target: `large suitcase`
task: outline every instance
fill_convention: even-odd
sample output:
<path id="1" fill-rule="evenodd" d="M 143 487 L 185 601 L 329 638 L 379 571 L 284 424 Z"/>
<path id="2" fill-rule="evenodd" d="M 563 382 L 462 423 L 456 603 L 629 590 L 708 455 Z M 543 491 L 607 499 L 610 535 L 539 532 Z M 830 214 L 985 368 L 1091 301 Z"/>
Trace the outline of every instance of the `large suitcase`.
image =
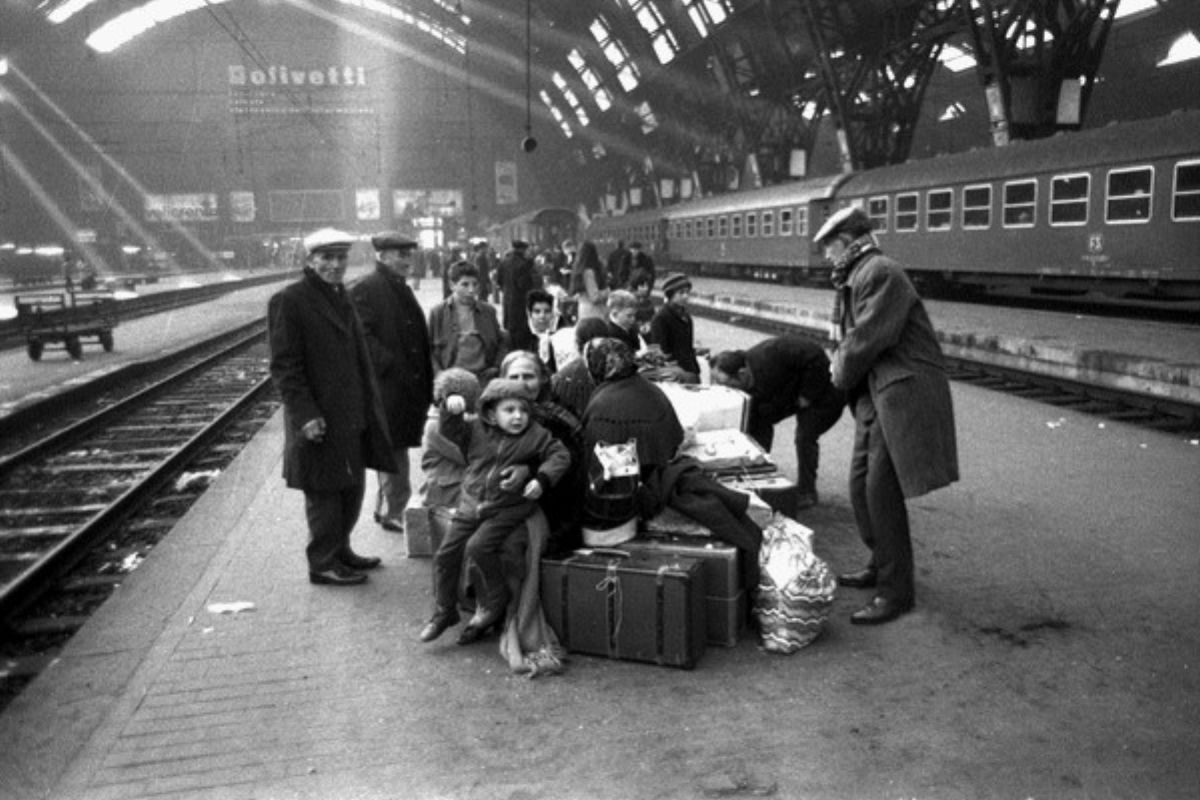
<path id="1" fill-rule="evenodd" d="M 746 619 L 746 602 L 738 549 L 717 539 L 686 536 L 646 534 L 617 546 L 621 550 L 640 557 L 673 556 L 698 559 L 702 564 L 705 589 L 706 640 L 708 644 L 730 647 L 736 645 Z"/>
<path id="2" fill-rule="evenodd" d="M 548 622 L 568 651 L 692 669 L 704 653 L 706 643 L 703 568 L 699 561 L 672 556 L 642 557 L 578 552 L 564 558 L 543 558 L 541 564 L 541 601 Z"/>

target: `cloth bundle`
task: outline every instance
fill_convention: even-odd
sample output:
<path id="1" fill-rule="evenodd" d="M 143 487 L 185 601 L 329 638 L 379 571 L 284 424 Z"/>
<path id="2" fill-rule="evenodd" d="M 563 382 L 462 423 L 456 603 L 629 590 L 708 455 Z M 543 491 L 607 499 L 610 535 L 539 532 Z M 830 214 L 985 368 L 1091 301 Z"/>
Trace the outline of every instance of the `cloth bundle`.
<path id="1" fill-rule="evenodd" d="M 754 610 L 760 629 L 763 648 L 770 652 L 791 654 L 813 642 L 823 630 L 836 593 L 836 578 L 828 565 L 812 551 L 812 530 L 778 512 L 764 529 L 760 560 L 761 574 Z"/>

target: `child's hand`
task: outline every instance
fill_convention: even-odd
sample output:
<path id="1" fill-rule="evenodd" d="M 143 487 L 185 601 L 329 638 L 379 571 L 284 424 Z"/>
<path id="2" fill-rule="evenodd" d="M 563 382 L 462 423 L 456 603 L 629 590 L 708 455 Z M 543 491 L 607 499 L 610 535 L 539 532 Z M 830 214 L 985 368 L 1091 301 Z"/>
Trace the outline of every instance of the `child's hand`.
<path id="1" fill-rule="evenodd" d="M 460 395 L 454 394 L 447 397 L 445 401 L 446 410 L 451 414 L 458 415 L 464 413 L 466 409 L 466 404 L 465 399 Z"/>
<path id="2" fill-rule="evenodd" d="M 531 500 L 537 500 L 542 496 L 543 492 L 541 483 L 536 479 L 531 479 L 526 485 L 523 493 L 525 498 Z"/>

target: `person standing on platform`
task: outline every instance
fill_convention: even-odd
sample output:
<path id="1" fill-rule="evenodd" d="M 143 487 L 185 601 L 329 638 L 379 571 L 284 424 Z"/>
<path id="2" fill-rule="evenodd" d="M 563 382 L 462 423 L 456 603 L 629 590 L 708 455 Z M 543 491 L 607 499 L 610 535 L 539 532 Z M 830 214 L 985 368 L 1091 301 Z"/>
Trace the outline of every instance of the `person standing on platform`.
<path id="1" fill-rule="evenodd" d="M 774 426 L 790 416 L 795 415 L 795 443 L 797 470 L 797 512 L 815 505 L 818 501 L 816 482 L 819 460 L 819 437 L 831 428 L 841 416 L 845 403 L 845 394 L 831 383 L 830 362 L 824 350 L 813 340 L 800 336 L 781 336 L 764 340 L 745 351 L 736 350 L 719 353 L 711 361 L 711 382 L 746 392 L 750 397 L 748 434 L 769 453 L 773 442 Z"/>
<path id="2" fill-rule="evenodd" d="M 479 286 L 478 295 L 480 299 L 488 302 L 493 295 L 493 289 L 491 277 L 493 269 L 491 259 L 488 253 L 488 242 L 484 239 L 478 239 L 472 245 L 473 252 L 472 261 L 478 272 Z"/>
<path id="3" fill-rule="evenodd" d="M 644 272 L 649 275 L 651 291 L 653 289 L 656 277 L 656 267 L 653 258 L 643 250 L 642 242 L 635 241 L 630 243 L 627 256 L 624 260 L 620 281 L 621 288 L 629 286 L 631 279 L 639 272 Z"/>
<path id="4" fill-rule="evenodd" d="M 383 404 L 398 470 L 378 473 L 378 489 L 374 512 L 375 521 L 388 531 L 403 532 L 404 511 L 412 494 L 408 450 L 421 444 L 424 420 L 432 401 L 433 371 L 429 339 L 423 311 L 407 281 L 418 244 L 413 240 L 391 231 L 374 236 L 371 241 L 376 253 L 376 270 L 350 286 L 350 295 L 362 321 Z"/>
<path id="5" fill-rule="evenodd" d="M 284 407 L 285 423 L 283 476 L 288 486 L 304 491 L 309 540 L 306 552 L 311 583 L 334 585 L 362 584 L 367 578 L 364 571 L 380 565 L 380 558 L 357 555 L 348 541 L 360 513 L 364 494 L 366 469 L 395 473 L 397 469 L 362 324 L 344 289 L 343 280 L 353 236 L 327 227 L 307 235 L 302 242 L 307 256 L 302 277 L 272 296 L 268 304 L 268 333 L 271 375 L 279 390 Z"/>
<path id="6" fill-rule="evenodd" d="M 541 286 L 533 261 L 527 255 L 528 243 L 520 239 L 512 241 L 512 248 L 497 267 L 499 287 L 502 293 L 502 323 L 512 339 L 518 338 L 527 326 L 526 315 L 526 297 L 529 290 Z"/>
<path id="7" fill-rule="evenodd" d="M 580 247 L 572 263 L 568 291 L 576 300 L 576 321 L 589 317 L 603 317 L 605 312 L 603 304 L 606 296 L 607 278 L 595 244 L 589 240 L 585 240 Z"/>
<path id="8" fill-rule="evenodd" d="M 629 256 L 629 251 L 623 240 L 618 239 L 614 250 L 609 253 L 605 262 L 605 282 L 610 289 L 627 288 L 621 281 L 623 276 L 627 277 L 625 263 Z"/>
<path id="9" fill-rule="evenodd" d="M 662 287 L 666 303 L 654 314 L 649 327 L 649 339 L 652 344 L 658 345 L 664 355 L 671 359 L 684 374 L 679 382 L 690 383 L 699 383 L 700 369 L 695 349 L 693 321 L 687 309 L 692 284 L 684 274 L 674 273 L 666 278 Z"/>
<path id="10" fill-rule="evenodd" d="M 848 207 L 835 212 L 813 237 L 832 265 L 831 279 L 836 290 L 833 320 L 838 343 L 831 364 L 833 385 L 846 392 L 856 423 L 850 475 L 850 497 L 860 535 L 872 554 L 865 569 L 838 576 L 841 586 L 875 589 L 874 599 L 850 617 L 853 624 L 883 624 L 914 608 L 914 565 L 906 501 L 959 480 L 955 427 L 951 394 L 940 347 L 923 302 L 899 263 L 881 253 L 871 232 L 871 220 L 861 208 Z"/>
<path id="11" fill-rule="evenodd" d="M 500 363 L 507 351 L 507 338 L 498 321 L 495 308 L 488 303 L 477 298 L 478 276 L 476 269 L 470 262 L 460 261 L 451 265 L 447 272 L 452 288 L 452 295 L 431 309 L 428 316 L 428 326 L 434 369 L 438 372 L 456 366 L 466 369 L 474 375 L 484 384 L 498 373 Z"/>

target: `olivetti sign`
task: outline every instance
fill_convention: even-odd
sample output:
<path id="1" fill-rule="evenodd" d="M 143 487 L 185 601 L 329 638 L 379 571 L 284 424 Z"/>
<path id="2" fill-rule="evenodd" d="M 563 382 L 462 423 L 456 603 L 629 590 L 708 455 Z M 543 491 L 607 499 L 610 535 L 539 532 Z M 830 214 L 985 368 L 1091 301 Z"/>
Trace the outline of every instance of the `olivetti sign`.
<path id="1" fill-rule="evenodd" d="M 375 114 L 373 102 L 367 91 L 367 70 L 361 66 L 302 67 L 278 63 L 264 68 L 228 65 L 228 80 L 231 112 L 236 115 L 319 113 L 324 114 Z"/>

